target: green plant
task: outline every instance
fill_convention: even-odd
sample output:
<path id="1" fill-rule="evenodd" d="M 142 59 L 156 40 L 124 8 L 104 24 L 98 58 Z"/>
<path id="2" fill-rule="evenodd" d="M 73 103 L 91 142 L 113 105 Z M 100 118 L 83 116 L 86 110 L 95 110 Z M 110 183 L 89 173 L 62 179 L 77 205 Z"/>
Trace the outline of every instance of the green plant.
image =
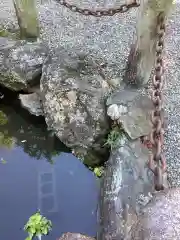
<path id="1" fill-rule="evenodd" d="M 118 141 L 122 136 L 123 132 L 124 132 L 123 129 L 118 126 L 115 126 L 108 135 L 106 142 L 105 142 L 104 146 L 106 146 L 106 145 L 112 149 L 117 147 Z"/>
<path id="2" fill-rule="evenodd" d="M 0 131 L 0 146 L 6 147 L 10 149 L 11 148 L 13 147 L 14 142 L 13 138 L 9 136 L 7 131 L 6 130 L 3 132 Z"/>
<path id="3" fill-rule="evenodd" d="M 100 178 L 103 174 L 104 172 L 104 167 L 100 166 L 102 167 L 95 167 L 94 170 L 94 174 L 98 177 Z"/>
<path id="4" fill-rule="evenodd" d="M 52 229 L 52 225 L 51 221 L 46 219 L 45 217 L 41 215 L 39 211 L 38 212 L 34 214 L 30 217 L 28 221 L 24 227 L 24 230 L 30 235 L 25 239 L 27 240 L 31 240 L 35 237 L 36 237 L 40 240 L 43 235 L 47 235 Z"/>
<path id="5" fill-rule="evenodd" d="M 3 111 L 0 110 L 0 124 L 1 126 L 4 125 L 8 123 L 8 119 L 6 115 Z"/>
<path id="6" fill-rule="evenodd" d="M 1 158 L 1 162 L 2 164 L 6 164 L 7 162 L 5 159 Z"/>

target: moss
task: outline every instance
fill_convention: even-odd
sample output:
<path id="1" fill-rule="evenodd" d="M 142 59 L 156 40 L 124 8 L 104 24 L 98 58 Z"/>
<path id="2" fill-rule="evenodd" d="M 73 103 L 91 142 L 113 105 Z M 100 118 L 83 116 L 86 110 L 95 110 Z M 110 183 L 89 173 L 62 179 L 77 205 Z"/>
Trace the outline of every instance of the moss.
<path id="1" fill-rule="evenodd" d="M 6 30 L 4 29 L 0 29 L 0 37 L 8 37 L 10 33 Z"/>
<path id="2" fill-rule="evenodd" d="M 4 130 L 0 132 L 0 146 L 4 146 L 8 148 L 12 148 L 12 147 L 14 143 L 13 139 L 10 135 L 9 137 L 8 131 L 4 129 Z M 6 115 L 5 115 L 3 111 L 0 111 L 0 126 L 4 126 L 8 123 L 8 119 Z"/>
<path id="3" fill-rule="evenodd" d="M 14 91 L 14 90 L 17 91 L 24 89 L 28 88 L 27 87 L 26 83 L 22 81 L 24 80 L 18 75 L 14 70 L 13 73 L 9 71 L 3 72 L 1 72 L 0 75 L 1 81 L 5 87 Z"/>
<path id="4" fill-rule="evenodd" d="M 7 37 L 14 40 L 19 40 L 20 38 L 20 31 L 18 30 L 8 30 L 3 27 L 0 27 L 0 37 Z"/>
<path id="5" fill-rule="evenodd" d="M 14 141 L 12 137 L 7 134 L 9 133 L 6 133 L 0 132 L 0 146 L 3 146 L 7 148 L 12 148 L 14 144 Z"/>
<path id="6" fill-rule="evenodd" d="M 4 112 L 0 110 L 0 124 L 1 126 L 7 124 L 8 120 L 8 119 Z"/>

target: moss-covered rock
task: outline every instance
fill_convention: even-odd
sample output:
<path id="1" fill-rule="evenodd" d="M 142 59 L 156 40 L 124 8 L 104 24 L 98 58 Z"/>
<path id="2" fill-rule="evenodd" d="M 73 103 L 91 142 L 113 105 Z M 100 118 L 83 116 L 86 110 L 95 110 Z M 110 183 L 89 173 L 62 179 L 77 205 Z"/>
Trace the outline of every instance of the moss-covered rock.
<path id="1" fill-rule="evenodd" d="M 47 56 L 47 48 L 41 43 L 35 42 L 31 43 L 26 41 L 18 40 L 14 40 L 4 37 L 0 37 L 0 56 L 1 54 L 0 63 L 0 84 L 12 90 L 18 91 L 27 89 L 28 87 L 36 85 L 39 81 L 38 76 L 40 76 L 42 69 L 42 65 L 44 61 Z"/>

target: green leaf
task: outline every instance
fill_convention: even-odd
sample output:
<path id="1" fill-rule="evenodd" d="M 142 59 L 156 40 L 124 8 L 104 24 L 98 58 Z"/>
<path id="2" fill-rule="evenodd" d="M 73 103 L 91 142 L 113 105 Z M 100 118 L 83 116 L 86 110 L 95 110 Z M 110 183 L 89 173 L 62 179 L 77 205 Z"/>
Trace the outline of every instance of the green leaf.
<path id="1" fill-rule="evenodd" d="M 94 172 L 97 177 L 101 177 L 103 173 L 103 168 L 101 167 L 95 167 L 94 170 Z"/>
<path id="2" fill-rule="evenodd" d="M 46 229 L 42 229 L 42 233 L 43 235 L 47 235 L 48 234 L 48 230 Z"/>
<path id="3" fill-rule="evenodd" d="M 28 232 L 33 235 L 34 235 L 36 231 L 34 227 L 33 227 L 31 228 L 30 228 Z"/>
<path id="4" fill-rule="evenodd" d="M 30 235 L 24 240 L 32 240 L 33 239 L 33 235 L 32 234 L 28 234 Z"/>
<path id="5" fill-rule="evenodd" d="M 33 238 L 28 236 L 25 240 L 33 240 L 31 239 Z"/>
<path id="6" fill-rule="evenodd" d="M 40 223 L 42 218 L 42 216 L 41 215 L 37 215 L 35 219 L 36 224 L 37 223 Z"/>
<path id="7" fill-rule="evenodd" d="M 42 235 L 42 230 L 38 230 L 36 233 L 36 236 Z"/>

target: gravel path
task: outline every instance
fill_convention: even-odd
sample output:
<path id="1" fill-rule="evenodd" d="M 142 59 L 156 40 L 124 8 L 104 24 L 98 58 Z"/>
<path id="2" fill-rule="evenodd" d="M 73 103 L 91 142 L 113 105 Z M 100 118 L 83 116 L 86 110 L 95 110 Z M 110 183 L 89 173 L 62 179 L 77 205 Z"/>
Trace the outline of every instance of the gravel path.
<path id="1" fill-rule="evenodd" d="M 107 68 L 104 70 L 107 77 L 113 77 L 122 76 L 129 52 L 130 45 L 133 41 L 138 11 L 138 9 L 131 10 L 127 13 L 110 17 L 97 18 L 84 16 L 71 12 L 56 2 L 44 0 L 44 3 L 38 4 L 39 16 L 42 29 L 41 38 L 48 44 L 50 48 L 58 47 L 71 48 L 75 48 L 90 54 L 99 61 L 107 63 Z M 166 67 L 165 77 L 166 81 L 165 89 L 166 109 L 168 113 L 168 128 L 166 132 L 165 149 L 168 165 L 168 174 L 170 182 L 173 186 L 180 186 L 180 107 L 180 58 L 179 54 L 180 42 L 180 1 L 176 1 L 177 5 L 168 23 L 167 36 L 166 40 L 167 44 Z M 10 26 L 13 25 L 17 26 L 12 4 L 12 0 L 1 0 L 0 5 L 0 24 L 5 23 Z M 122 2 L 123 0 L 118 1 L 108 0 L 82 0 L 67 0 L 70 2 L 85 8 L 91 8 L 98 7 L 100 8 L 114 6 L 115 2 Z"/>

